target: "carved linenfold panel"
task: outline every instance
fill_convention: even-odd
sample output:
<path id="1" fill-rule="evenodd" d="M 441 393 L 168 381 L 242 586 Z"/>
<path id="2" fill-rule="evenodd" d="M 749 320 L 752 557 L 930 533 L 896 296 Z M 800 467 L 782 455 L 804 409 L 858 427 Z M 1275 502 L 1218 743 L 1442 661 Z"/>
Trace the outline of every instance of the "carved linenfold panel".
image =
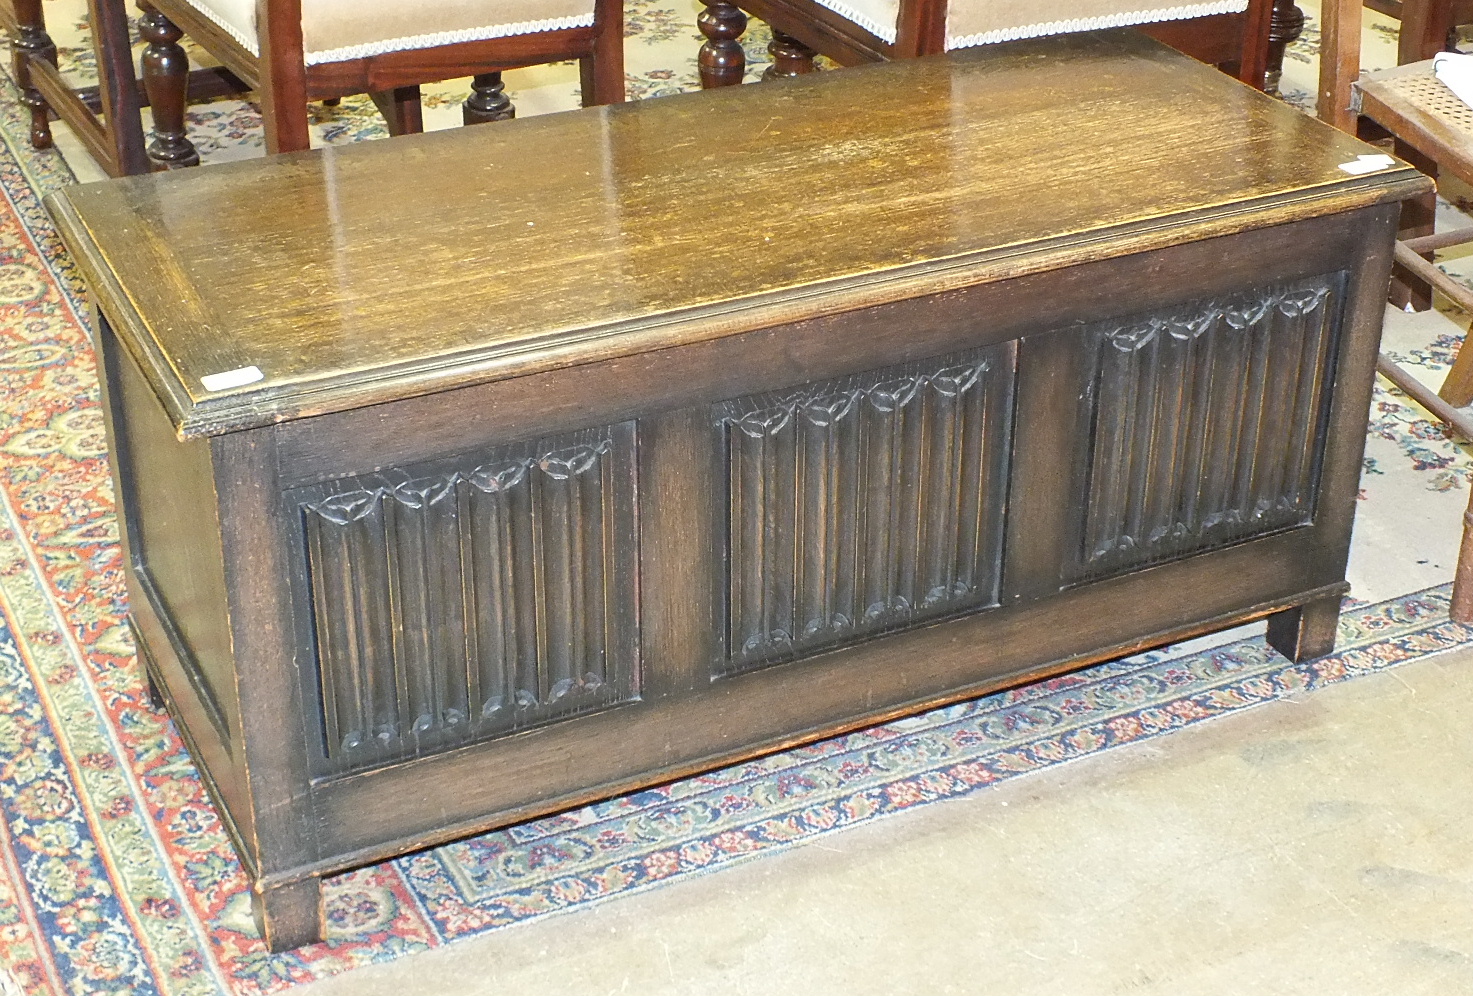
<path id="1" fill-rule="evenodd" d="M 448 468 L 411 468 L 342 481 L 292 494 L 302 513 L 320 683 L 324 742 L 328 757 L 349 766 L 422 753 L 632 699 L 637 696 L 632 586 L 609 583 L 634 565 L 633 427 L 627 424 L 596 434 L 583 433 L 530 447 L 484 454 Z"/>
<path id="2" fill-rule="evenodd" d="M 1093 374 L 1084 402 L 1092 439 L 1084 449 L 1086 481 L 1078 559 L 1068 580 L 1082 580 L 1183 556 L 1312 521 L 1343 277 L 1329 275 L 1178 309 L 1171 313 L 1097 325 L 1085 334 L 1093 343 Z"/>
<path id="3" fill-rule="evenodd" d="M 727 656 L 718 671 L 738 671 L 997 601 L 1014 385 L 1014 347 L 1007 344 L 812 385 L 795 392 L 747 397 L 716 406 L 716 416 L 724 431 L 729 460 Z"/>

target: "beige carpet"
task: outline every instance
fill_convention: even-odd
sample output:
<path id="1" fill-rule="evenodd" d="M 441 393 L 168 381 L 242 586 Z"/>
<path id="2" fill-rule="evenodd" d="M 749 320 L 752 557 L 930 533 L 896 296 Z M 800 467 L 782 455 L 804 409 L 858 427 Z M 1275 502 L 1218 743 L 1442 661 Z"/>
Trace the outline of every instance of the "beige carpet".
<path id="1" fill-rule="evenodd" d="M 560 994 L 934 994 L 1236 996 L 1451 996 L 1473 990 L 1473 654 L 1460 651 L 1020 779 L 966 799 L 866 827 L 668 889 L 497 933 L 304 987 L 301 996 L 556 996 Z"/>

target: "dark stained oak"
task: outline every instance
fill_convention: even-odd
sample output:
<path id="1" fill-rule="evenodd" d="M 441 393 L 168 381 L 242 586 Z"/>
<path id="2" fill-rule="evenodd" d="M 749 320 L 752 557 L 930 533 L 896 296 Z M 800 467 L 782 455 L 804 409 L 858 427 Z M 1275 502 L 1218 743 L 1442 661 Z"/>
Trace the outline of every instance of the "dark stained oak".
<path id="1" fill-rule="evenodd" d="M 66 190 L 48 201 L 92 291 L 135 634 L 150 686 L 174 716 L 241 855 L 267 944 L 282 950 L 320 937 L 321 878 L 414 849 L 1251 619 L 1267 619 L 1270 643 L 1298 661 L 1329 652 L 1338 618 L 1398 199 L 1428 187 L 1410 166 L 1355 178 L 1336 168 L 1368 147 L 1137 35 L 1125 32 L 1062 38 L 318 153 Z"/>
<path id="2" fill-rule="evenodd" d="M 142 178 L 74 191 L 57 203 L 65 224 L 90 230 L 81 264 L 129 293 L 113 295 L 149 374 L 185 435 L 237 428 L 464 384 L 470 379 L 563 366 L 571 329 L 590 351 L 603 339 L 646 349 L 772 323 L 804 309 L 791 303 L 819 281 L 873 303 L 1312 214 L 1311 190 L 1360 206 L 1402 196 L 1393 183 L 1420 183 L 1412 170 L 1354 179 L 1336 169 L 1364 148 L 1222 78 L 1188 71 L 1187 60 L 1148 41 L 1122 35 L 1073 37 L 896 66 L 870 66 L 841 86 L 809 76 L 764 99 L 757 113 L 745 93 L 694 95 L 524 120 L 465 138 L 447 133 L 274 160 L 268 169 L 232 163 L 188 179 Z M 223 392 L 205 391 L 198 378 L 249 365 L 262 369 L 262 382 Z M 763 222 L 732 231 L 709 221 L 749 204 Z M 1087 94 L 1060 114 L 1054 94 L 1088 73 Z M 423 303 L 434 309 L 435 337 L 402 319 Z M 824 182 L 794 182 L 816 161 Z M 432 165 L 445 183 L 423 184 L 419 171 Z M 398 281 L 405 260 L 414 260 L 414 281 Z M 853 233 L 842 239 L 812 237 L 831 228 Z M 547 156 L 526 156 L 528 145 L 554 150 Z M 1007 85 L 1020 72 L 1033 86 Z M 891 99 L 903 81 L 908 100 Z"/>

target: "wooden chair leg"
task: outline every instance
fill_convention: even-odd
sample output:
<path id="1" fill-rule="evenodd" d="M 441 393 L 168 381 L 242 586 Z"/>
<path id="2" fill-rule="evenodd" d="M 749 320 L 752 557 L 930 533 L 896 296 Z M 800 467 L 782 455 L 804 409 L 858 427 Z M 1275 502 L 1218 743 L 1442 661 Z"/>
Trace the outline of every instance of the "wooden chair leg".
<path id="1" fill-rule="evenodd" d="M 741 84 L 745 74 L 745 54 L 739 39 L 747 27 L 747 15 L 729 0 L 703 0 L 707 8 L 698 16 L 698 27 L 707 40 L 700 48 L 698 62 L 702 89 Z"/>
<path id="2" fill-rule="evenodd" d="M 1301 36 L 1306 18 L 1292 0 L 1274 0 L 1270 24 L 1269 47 L 1265 78 L 1265 91 L 1271 94 L 1278 94 L 1285 52 L 1288 46 Z"/>
<path id="3" fill-rule="evenodd" d="M 1402 15 L 1398 38 L 1398 64 L 1402 65 L 1430 59 L 1447 46 L 1447 38 L 1454 30 L 1452 3 L 1446 2 L 1430 2 L 1419 1 L 1402 4 Z"/>
<path id="4" fill-rule="evenodd" d="M 1454 621 L 1466 624 L 1473 623 L 1473 488 L 1470 488 L 1470 503 L 1464 515 L 1464 526 L 1459 554 L 1456 567 L 1450 606 L 1450 616 Z"/>
<path id="5" fill-rule="evenodd" d="M 622 0 L 597 0 L 595 7 L 595 23 L 597 32 L 591 52 L 580 59 L 580 74 L 582 104 L 586 107 L 620 103 L 626 99 L 626 89 L 624 59 L 624 24 Z"/>
<path id="6" fill-rule="evenodd" d="M 1452 406 L 1461 408 L 1473 403 L 1473 350 L 1467 346 L 1467 334 L 1464 344 L 1460 347 L 1452 365 L 1437 394 Z"/>
<path id="7" fill-rule="evenodd" d="M 764 80 L 790 78 L 814 72 L 816 68 L 814 62 L 817 52 L 796 38 L 772 28 L 772 39 L 767 50 L 774 60 L 762 76 Z"/>
<path id="8" fill-rule="evenodd" d="M 33 148 L 44 149 L 52 147 L 53 142 L 50 127 L 50 109 L 39 91 L 32 85 L 30 67 L 31 59 L 42 59 L 56 66 L 57 50 L 45 27 L 41 0 L 14 0 L 13 6 L 17 33 L 12 39 L 12 59 L 13 75 L 31 116 L 30 139 Z"/>
<path id="9" fill-rule="evenodd" d="M 1317 114 L 1320 119 L 1351 135 L 1356 135 L 1358 115 L 1351 110 L 1352 85 L 1359 76 L 1361 47 L 1362 9 L 1363 0 L 1322 0 L 1321 15 L 1321 42 Z"/>
<path id="10" fill-rule="evenodd" d="M 1432 287 L 1427 281 L 1413 274 L 1399 263 L 1394 266 L 1388 299 L 1395 307 L 1421 312 L 1432 307 Z M 1433 234 L 1436 210 L 1436 194 L 1432 193 L 1402 201 L 1397 240 L 1404 241 Z M 1434 179 L 1438 174 L 1438 164 L 1414 147 L 1399 139 L 1394 142 L 1393 152 Z M 1427 260 L 1432 258 L 1432 251 L 1421 253 Z"/>
<path id="11" fill-rule="evenodd" d="M 146 0 L 140 0 L 139 6 L 143 13 L 139 23 L 141 37 L 148 43 L 140 58 L 143 82 L 151 106 L 154 124 L 154 137 L 146 149 L 155 168 L 172 169 L 198 165 L 200 157 L 188 138 L 185 124 L 188 78 L 188 56 L 178 43 L 184 33 Z"/>
<path id="12" fill-rule="evenodd" d="M 470 125 L 513 119 L 516 115 L 514 104 L 506 94 L 501 72 L 490 72 L 474 75 L 472 82 L 472 93 L 463 104 L 463 124 Z"/>
<path id="13" fill-rule="evenodd" d="M 369 95 L 385 119 L 390 136 L 396 136 L 421 133 L 424 129 L 420 87 L 416 84 L 385 91 L 375 91 Z"/>

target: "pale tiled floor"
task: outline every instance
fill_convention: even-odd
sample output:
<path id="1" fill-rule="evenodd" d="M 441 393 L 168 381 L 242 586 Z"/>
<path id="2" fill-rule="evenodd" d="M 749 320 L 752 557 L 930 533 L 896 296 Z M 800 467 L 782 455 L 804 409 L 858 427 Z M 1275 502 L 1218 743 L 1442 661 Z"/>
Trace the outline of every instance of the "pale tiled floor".
<path id="1" fill-rule="evenodd" d="M 516 928 L 304 987 L 301 996 L 503 996 L 571 994 L 798 994 L 1007 993 L 1013 996 L 1320 994 L 1327 996 L 1449 996 L 1473 992 L 1473 651 L 1435 658 L 1014 781 L 958 802 L 935 806 L 671 887 Z"/>
<path id="2" fill-rule="evenodd" d="M 1435 658 L 1010 782 L 962 801 L 931 807 L 677 885 L 507 930 L 294 990 L 305 996 L 497 996 L 577 994 L 777 994 L 1038 993 L 1053 996 L 1262 994 L 1473 995 L 1473 656 L 1472 652 Z M 1371 601 L 1448 580 L 1453 556 L 1446 508 L 1379 519 L 1359 535 L 1352 571 L 1357 596 Z M 1444 315 L 1391 315 L 1391 334 L 1430 338 Z M 64 133 L 58 140 L 82 180 L 99 176 Z M 1288 76 L 1312 87 L 1312 67 L 1290 64 Z"/>

